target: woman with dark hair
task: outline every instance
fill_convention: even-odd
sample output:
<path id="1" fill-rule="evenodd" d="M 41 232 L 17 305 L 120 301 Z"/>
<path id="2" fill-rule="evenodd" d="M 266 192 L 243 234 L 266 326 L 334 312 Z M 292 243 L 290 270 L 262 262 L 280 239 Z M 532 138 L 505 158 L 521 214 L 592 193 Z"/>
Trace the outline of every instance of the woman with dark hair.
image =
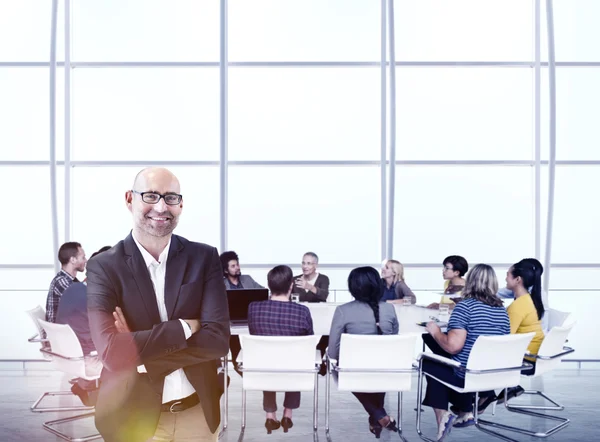
<path id="1" fill-rule="evenodd" d="M 535 259 L 524 259 L 514 265 L 507 271 L 506 282 L 506 288 L 512 291 L 515 299 L 507 309 L 510 322 L 511 333 L 523 333 L 536 332 L 529 346 L 527 351 L 533 355 L 537 354 L 544 338 L 541 321 L 545 311 L 542 299 L 541 277 L 543 270 L 541 263 Z M 507 400 L 520 395 L 524 392 L 523 387 L 517 386 L 508 389 Z M 526 375 L 534 373 L 534 366 L 521 372 Z M 504 402 L 504 390 L 497 398 L 499 403 Z M 535 365 L 535 358 L 525 357 L 525 361 Z M 493 402 L 493 397 L 488 400 Z"/>
<path id="2" fill-rule="evenodd" d="M 397 334 L 399 330 L 399 325 L 394 306 L 381 300 L 383 293 L 383 284 L 378 272 L 373 267 L 360 267 L 352 270 L 348 278 L 349 291 L 355 300 L 337 307 L 333 317 L 329 339 L 328 353 L 330 358 L 338 360 L 339 356 L 341 336 L 343 333 L 368 335 Z M 387 413 L 384 407 L 385 392 L 380 393 L 353 393 L 363 406 L 369 415 L 369 429 L 378 439 L 383 428 L 393 431 L 398 431 L 396 423 Z"/>
<path id="3" fill-rule="evenodd" d="M 443 333 L 435 322 L 429 322 L 426 328 L 437 345 L 432 348 L 433 352 L 452 359 L 466 367 L 470 353 L 477 338 L 482 335 L 505 335 L 510 333 L 510 325 L 507 313 L 496 294 L 498 290 L 498 282 L 493 268 L 485 264 L 477 264 L 467 275 L 466 282 L 463 292 L 463 300 L 457 304 L 448 322 L 447 333 Z M 434 378 L 427 378 L 427 387 L 423 405 L 433 407 L 436 416 L 438 427 L 437 441 L 443 441 L 453 426 L 462 427 L 475 424 L 472 409 L 473 394 L 458 393 Z M 464 372 L 426 359 L 423 363 L 423 371 L 446 383 L 464 388 Z M 448 411 L 448 403 L 452 402 L 459 413 L 458 417 Z"/>

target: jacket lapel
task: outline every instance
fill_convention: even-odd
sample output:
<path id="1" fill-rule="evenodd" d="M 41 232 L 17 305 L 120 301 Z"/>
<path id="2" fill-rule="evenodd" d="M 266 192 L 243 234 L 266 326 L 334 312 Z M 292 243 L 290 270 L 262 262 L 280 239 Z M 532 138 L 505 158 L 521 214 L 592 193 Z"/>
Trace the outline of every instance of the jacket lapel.
<path id="1" fill-rule="evenodd" d="M 150 276 L 144 260 L 133 238 L 131 233 L 124 241 L 125 260 L 132 274 L 133 279 L 137 285 L 140 297 L 145 307 L 147 313 L 153 324 L 156 324 L 161 322 L 157 304 L 156 296 Z"/>
<path id="2" fill-rule="evenodd" d="M 180 239 L 177 235 L 172 235 L 171 244 L 167 261 L 167 265 L 165 281 L 165 303 L 167 310 L 168 319 L 171 320 L 173 316 L 179 295 L 179 293 L 185 273 L 186 267 L 186 255 L 184 251 L 184 246 Z"/>

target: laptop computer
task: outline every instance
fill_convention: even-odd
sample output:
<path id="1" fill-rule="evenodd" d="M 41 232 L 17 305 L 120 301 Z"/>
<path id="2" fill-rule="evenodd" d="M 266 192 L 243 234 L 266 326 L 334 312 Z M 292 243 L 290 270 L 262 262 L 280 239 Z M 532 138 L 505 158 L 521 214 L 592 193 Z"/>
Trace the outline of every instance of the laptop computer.
<path id="1" fill-rule="evenodd" d="M 230 319 L 231 325 L 248 325 L 248 310 L 250 302 L 262 301 L 267 300 L 269 293 L 268 289 L 235 289 L 233 290 L 226 290 L 227 294 Z"/>

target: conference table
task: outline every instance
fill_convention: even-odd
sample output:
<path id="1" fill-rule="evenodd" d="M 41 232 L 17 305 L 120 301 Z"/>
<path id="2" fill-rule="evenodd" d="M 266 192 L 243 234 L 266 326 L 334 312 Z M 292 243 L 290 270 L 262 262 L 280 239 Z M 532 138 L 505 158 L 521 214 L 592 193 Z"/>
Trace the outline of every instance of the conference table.
<path id="1" fill-rule="evenodd" d="M 430 309 L 420 305 L 412 305 L 392 304 L 395 308 L 399 324 L 399 334 L 406 333 L 425 333 L 425 327 L 416 324 L 423 322 L 428 322 L 438 317 L 438 310 Z M 311 313 L 315 335 L 329 335 L 333 317 L 336 307 L 344 303 L 299 303 L 308 307 Z M 249 333 L 247 326 L 239 326 L 231 325 L 231 335 L 244 335 Z M 448 318 L 439 317 L 440 321 L 446 322 Z"/>

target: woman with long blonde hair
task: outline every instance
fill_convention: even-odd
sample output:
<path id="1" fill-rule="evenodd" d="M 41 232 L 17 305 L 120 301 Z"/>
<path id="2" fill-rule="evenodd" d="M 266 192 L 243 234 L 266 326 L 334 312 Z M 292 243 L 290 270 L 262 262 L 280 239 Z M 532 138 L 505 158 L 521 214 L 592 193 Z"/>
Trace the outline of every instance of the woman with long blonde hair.
<path id="1" fill-rule="evenodd" d="M 382 301 L 393 303 L 402 303 L 404 298 L 410 298 L 412 304 L 416 304 L 416 297 L 404 281 L 404 267 L 398 260 L 389 259 L 384 262 L 381 273 L 384 284 L 384 295 L 383 293 Z"/>

